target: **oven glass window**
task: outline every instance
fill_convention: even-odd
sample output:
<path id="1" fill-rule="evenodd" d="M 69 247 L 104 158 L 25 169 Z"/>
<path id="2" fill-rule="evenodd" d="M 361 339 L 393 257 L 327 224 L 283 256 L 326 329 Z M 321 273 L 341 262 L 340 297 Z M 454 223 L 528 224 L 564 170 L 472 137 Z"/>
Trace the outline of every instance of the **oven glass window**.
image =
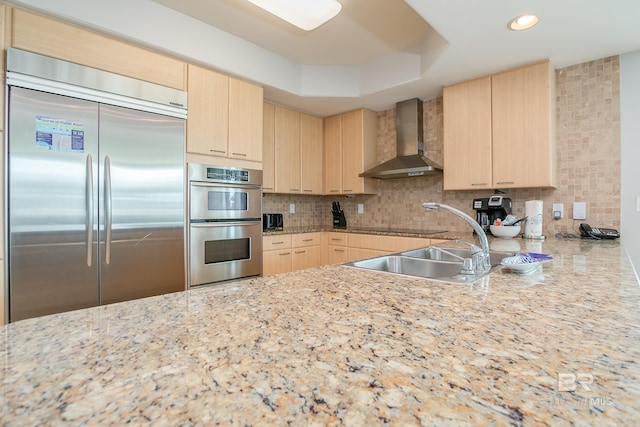
<path id="1" fill-rule="evenodd" d="M 208 210 L 233 211 L 246 211 L 248 208 L 248 193 L 239 191 L 208 191 Z"/>
<path id="2" fill-rule="evenodd" d="M 205 241 L 205 264 L 210 264 L 224 262 L 250 259 L 250 238 L 241 238 L 237 239 L 230 239 Z"/>

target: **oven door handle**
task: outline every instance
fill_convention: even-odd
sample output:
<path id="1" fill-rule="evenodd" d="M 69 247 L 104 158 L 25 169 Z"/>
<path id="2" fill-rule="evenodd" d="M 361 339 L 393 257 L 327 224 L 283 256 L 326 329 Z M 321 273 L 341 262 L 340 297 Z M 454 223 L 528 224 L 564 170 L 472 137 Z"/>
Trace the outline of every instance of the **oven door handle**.
<path id="1" fill-rule="evenodd" d="M 230 221 L 226 222 L 222 221 L 218 222 L 193 222 L 189 225 L 194 228 L 201 228 L 222 227 L 237 226 L 258 225 L 262 224 L 260 219 L 250 219 L 252 220 L 236 221 Z"/>
<path id="2" fill-rule="evenodd" d="M 219 183 L 212 183 L 196 181 L 191 181 L 190 184 L 193 187 L 213 188 L 234 189 L 244 189 L 248 190 L 253 189 L 261 189 L 261 185 L 251 184 L 241 184 Z"/>

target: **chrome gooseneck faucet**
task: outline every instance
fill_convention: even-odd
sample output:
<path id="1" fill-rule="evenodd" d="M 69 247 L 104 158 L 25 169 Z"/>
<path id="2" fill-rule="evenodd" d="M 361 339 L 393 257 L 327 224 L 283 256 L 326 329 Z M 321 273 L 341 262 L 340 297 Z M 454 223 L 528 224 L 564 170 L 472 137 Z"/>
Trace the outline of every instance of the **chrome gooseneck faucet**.
<path id="1" fill-rule="evenodd" d="M 490 261 L 489 244 L 486 234 L 480 225 L 471 217 L 465 213 L 457 209 L 447 205 L 433 202 L 427 202 L 422 205 L 424 209 L 428 211 L 442 209 L 446 210 L 455 214 L 465 220 L 474 230 L 478 236 L 482 249 L 476 247 L 478 253 L 474 253 L 474 262 L 473 269 L 477 271 L 488 271 L 491 267 Z"/>

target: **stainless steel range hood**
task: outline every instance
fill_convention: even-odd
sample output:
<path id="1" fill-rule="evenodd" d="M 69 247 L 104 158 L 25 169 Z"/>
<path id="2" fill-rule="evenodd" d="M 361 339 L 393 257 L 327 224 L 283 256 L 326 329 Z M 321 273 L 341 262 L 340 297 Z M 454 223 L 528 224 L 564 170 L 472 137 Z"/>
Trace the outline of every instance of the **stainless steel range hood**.
<path id="1" fill-rule="evenodd" d="M 396 137 L 397 153 L 396 157 L 360 174 L 359 177 L 382 179 L 389 179 L 421 176 L 438 175 L 442 173 L 442 166 L 428 158 L 424 157 L 423 118 L 423 105 L 421 99 L 415 98 L 396 103 Z"/>

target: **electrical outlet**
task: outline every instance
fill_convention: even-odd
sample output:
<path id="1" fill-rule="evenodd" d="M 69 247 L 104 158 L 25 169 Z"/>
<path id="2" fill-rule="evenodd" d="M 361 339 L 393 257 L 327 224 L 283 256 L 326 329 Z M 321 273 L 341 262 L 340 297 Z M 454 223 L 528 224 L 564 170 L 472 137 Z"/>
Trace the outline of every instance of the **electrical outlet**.
<path id="1" fill-rule="evenodd" d="M 295 209 L 295 204 L 290 204 L 290 214 L 295 214 L 296 208 Z"/>
<path id="2" fill-rule="evenodd" d="M 363 214 L 364 212 L 364 204 L 360 203 L 358 204 L 357 205 L 357 213 L 359 214 Z"/>
<path id="3" fill-rule="evenodd" d="M 582 220 L 586 219 L 586 203 L 584 202 L 574 202 L 573 205 L 573 219 L 578 220 Z"/>
<path id="4" fill-rule="evenodd" d="M 555 203 L 554 202 L 552 212 L 553 210 L 553 218 L 557 220 L 558 219 L 562 219 L 564 216 L 564 209 L 563 204 L 559 203 Z"/>

